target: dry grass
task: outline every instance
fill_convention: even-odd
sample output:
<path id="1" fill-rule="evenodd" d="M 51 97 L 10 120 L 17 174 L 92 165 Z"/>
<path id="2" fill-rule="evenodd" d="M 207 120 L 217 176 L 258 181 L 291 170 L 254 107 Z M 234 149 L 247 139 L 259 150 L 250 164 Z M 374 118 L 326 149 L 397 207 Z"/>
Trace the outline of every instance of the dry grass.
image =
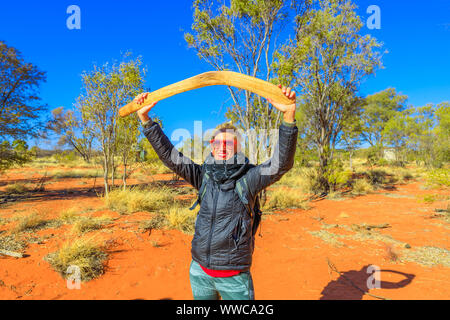
<path id="1" fill-rule="evenodd" d="M 0 236 L 0 249 L 9 251 L 18 252 L 22 252 L 27 246 L 27 242 L 22 239 L 19 238 L 17 234 L 12 234 L 8 235 Z"/>
<path id="2" fill-rule="evenodd" d="M 373 229 L 382 229 L 390 227 L 388 224 L 374 225 L 369 225 L 365 224 L 346 226 L 348 225 L 331 225 L 323 224 L 321 230 L 317 231 L 310 231 L 309 233 L 336 247 L 341 247 L 345 245 L 341 240 L 349 239 L 363 242 L 372 241 L 384 243 L 386 246 L 386 254 L 388 259 L 393 262 L 404 261 L 414 262 L 429 267 L 440 265 L 446 267 L 450 267 L 450 253 L 447 249 L 427 246 L 417 248 L 412 250 L 409 244 L 395 239 L 388 235 L 377 232 Z M 335 234 L 327 230 L 333 228 L 342 228 L 348 231 L 352 231 L 355 233 L 348 235 Z M 394 248 L 402 248 L 402 250 Z"/>
<path id="3" fill-rule="evenodd" d="M 352 187 L 351 193 L 354 195 L 364 195 L 369 193 L 373 191 L 374 190 L 372 185 L 369 183 L 368 183 L 366 179 L 356 179 L 353 184 Z"/>
<path id="4" fill-rule="evenodd" d="M 450 251 L 443 248 L 434 247 L 428 246 L 420 247 L 414 250 L 404 250 L 400 259 L 404 261 L 414 262 L 428 267 L 432 267 L 437 265 L 441 265 L 445 267 L 450 267 Z"/>
<path id="5" fill-rule="evenodd" d="M 80 235 L 81 234 L 92 231 L 101 229 L 105 226 L 111 224 L 112 222 L 111 218 L 107 216 L 98 217 L 94 217 L 88 216 L 90 217 L 79 217 L 74 224 L 71 230 L 72 232 Z"/>
<path id="6" fill-rule="evenodd" d="M 143 232 L 150 232 L 150 234 L 153 229 L 162 229 L 166 227 L 167 225 L 167 220 L 164 214 L 163 214 L 159 212 L 157 213 L 156 213 L 148 220 L 141 221 L 140 224 L 139 229 Z"/>
<path id="7" fill-rule="evenodd" d="M 157 161 L 153 161 L 145 163 L 144 168 L 146 174 L 148 175 L 163 174 L 168 173 L 172 173 L 172 171 L 167 167 L 159 160 L 155 160 Z"/>
<path id="8" fill-rule="evenodd" d="M 59 218 L 62 222 L 66 223 L 70 223 L 74 221 L 79 218 L 79 209 L 75 207 L 74 207 L 63 210 L 60 214 L 59 217 Z"/>
<path id="9" fill-rule="evenodd" d="M 58 179 L 71 178 L 102 178 L 104 174 L 103 173 L 102 169 L 82 169 L 64 170 L 60 170 L 56 169 L 58 170 L 53 170 L 49 172 L 49 177 Z M 121 173 L 116 171 L 115 176 L 115 178 L 121 178 Z"/>
<path id="10" fill-rule="evenodd" d="M 283 176 L 277 184 L 281 184 L 292 188 L 296 188 L 300 190 L 305 194 L 316 194 L 318 189 L 318 175 L 316 167 L 295 167 L 289 171 Z"/>
<path id="11" fill-rule="evenodd" d="M 104 198 L 105 203 L 108 208 L 123 214 L 129 214 L 140 211 L 152 211 L 167 208 L 174 202 L 174 198 L 171 189 L 167 187 L 158 187 L 154 186 L 149 188 L 137 187 L 125 190 L 117 189 L 110 192 L 108 196 Z"/>
<path id="12" fill-rule="evenodd" d="M 14 233 L 23 232 L 29 232 L 37 230 L 46 227 L 50 224 L 50 220 L 43 219 L 41 214 L 37 213 L 32 213 L 32 214 L 24 216 L 19 217 L 18 220 L 17 225 L 13 228 L 12 232 Z"/>
<path id="13" fill-rule="evenodd" d="M 324 241 L 333 245 L 337 246 L 341 246 L 344 244 L 337 239 L 347 239 L 356 240 L 364 242 L 369 241 L 381 242 L 390 244 L 394 244 L 404 246 L 405 243 L 398 241 L 394 239 L 389 235 L 382 234 L 374 230 L 377 229 L 383 229 L 389 227 L 389 224 L 375 225 L 369 225 L 364 223 L 359 225 L 354 224 L 350 226 L 344 225 L 337 225 L 333 224 L 331 225 L 323 223 L 322 226 L 322 230 L 309 232 L 313 235 L 320 238 Z M 328 230 L 333 228 L 341 228 L 348 231 L 354 232 L 354 234 L 343 235 L 339 234 L 335 234 L 328 231 Z"/>
<path id="14" fill-rule="evenodd" d="M 8 184 L 4 192 L 7 194 L 23 194 L 28 192 L 31 190 L 23 183 L 16 183 L 12 184 Z"/>
<path id="15" fill-rule="evenodd" d="M 318 231 L 309 231 L 310 234 L 314 236 L 319 238 L 325 242 L 333 246 L 337 247 L 341 247 L 345 244 L 342 242 L 338 240 L 345 237 L 344 235 L 339 235 L 332 233 L 327 230 L 322 229 Z"/>
<path id="16" fill-rule="evenodd" d="M 168 227 L 176 229 L 181 231 L 186 234 L 193 235 L 195 230 L 195 223 L 197 215 L 197 212 L 193 210 L 189 210 L 189 208 L 183 207 L 174 206 L 169 208 L 165 215 L 167 222 Z"/>
<path id="17" fill-rule="evenodd" d="M 159 211 L 152 216 L 150 220 L 141 221 L 139 228 L 142 232 L 150 232 L 154 229 L 164 229 L 166 228 L 179 230 L 186 234 L 193 235 L 195 231 L 195 223 L 197 215 L 197 212 L 193 210 L 189 210 L 189 208 L 178 205 L 173 205 L 165 210 Z"/>
<path id="18" fill-rule="evenodd" d="M 106 252 L 106 248 L 96 240 L 92 238 L 79 238 L 66 243 L 57 251 L 46 256 L 45 259 L 51 266 L 65 278 L 68 276 L 67 271 L 70 266 L 77 266 L 80 270 L 82 281 L 88 281 L 97 277 L 104 273 L 104 263 L 108 256 Z"/>

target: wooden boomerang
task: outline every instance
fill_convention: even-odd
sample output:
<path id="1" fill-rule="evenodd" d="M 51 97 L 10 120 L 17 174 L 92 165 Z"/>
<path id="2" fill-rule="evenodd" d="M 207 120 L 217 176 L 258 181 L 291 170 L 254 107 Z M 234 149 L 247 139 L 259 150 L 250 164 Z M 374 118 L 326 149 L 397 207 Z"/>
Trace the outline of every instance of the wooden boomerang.
<path id="1" fill-rule="evenodd" d="M 291 104 L 295 103 L 295 99 L 289 99 L 286 95 L 282 93 L 281 89 L 275 85 L 260 79 L 239 73 L 228 71 L 212 71 L 210 72 L 206 72 L 159 89 L 149 94 L 142 105 L 140 105 L 134 102 L 134 101 L 119 109 L 119 116 L 124 117 L 134 112 L 151 103 L 159 101 L 180 93 L 208 86 L 219 85 L 224 85 L 231 86 L 250 91 L 265 98 L 271 98 L 274 102 L 284 104 Z"/>

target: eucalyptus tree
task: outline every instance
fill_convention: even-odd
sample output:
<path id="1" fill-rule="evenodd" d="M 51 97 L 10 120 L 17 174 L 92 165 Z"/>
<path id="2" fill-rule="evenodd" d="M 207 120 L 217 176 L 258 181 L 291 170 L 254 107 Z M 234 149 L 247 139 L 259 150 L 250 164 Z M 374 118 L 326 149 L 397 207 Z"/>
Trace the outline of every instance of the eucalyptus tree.
<path id="1" fill-rule="evenodd" d="M 280 78 L 274 71 L 274 58 L 276 51 L 280 50 L 289 33 L 286 27 L 290 26 L 297 16 L 301 16 L 308 10 L 311 0 L 298 1 L 292 0 L 235 0 L 225 1 L 203 0 L 193 0 L 193 22 L 191 32 L 185 33 L 185 39 L 189 47 L 195 50 L 199 58 L 219 71 L 230 70 L 245 74 L 278 84 L 287 85 L 291 84 L 284 78 Z M 255 163 L 266 158 L 271 152 L 271 147 L 274 136 L 269 135 L 281 122 L 281 113 L 261 97 L 250 92 L 228 87 L 232 103 L 226 113 L 226 117 L 236 124 L 245 132 L 248 138 L 248 143 L 255 148 L 256 152 L 249 152 L 250 160 Z"/>
<path id="2" fill-rule="evenodd" d="M 101 66 L 94 65 L 93 70 L 82 73 L 82 92 L 75 105 L 81 114 L 83 121 L 86 125 L 85 129 L 91 131 L 99 145 L 103 159 L 105 195 L 109 193 L 109 184 L 108 180 L 110 173 L 113 186 L 116 165 L 115 156 L 120 155 L 124 165 L 123 179 L 125 179 L 127 164 L 134 145 L 138 143 L 137 139 L 140 133 L 137 129 L 138 123 L 137 117 L 132 115 L 122 119 L 118 115 L 119 108 L 125 105 L 144 89 L 144 77 L 146 70 L 142 66 L 142 62 L 140 57 L 133 59 L 126 52 L 121 62 L 106 63 Z"/>
<path id="3" fill-rule="evenodd" d="M 295 81 L 295 87 L 300 91 L 305 115 L 309 122 L 308 126 L 312 133 L 319 160 L 318 176 L 320 192 L 326 193 L 331 189 L 327 177 L 328 164 L 333 160 L 333 151 L 340 139 L 342 130 L 348 119 L 359 106 L 358 90 L 362 80 L 374 73 L 376 69 L 382 67 L 381 59 L 383 54 L 381 50 L 382 44 L 370 35 L 361 35 L 361 30 L 364 24 L 355 11 L 356 6 L 349 0 L 319 0 L 314 2 L 314 7 L 303 15 L 297 17 L 296 26 L 296 37 L 289 42 L 278 55 L 277 64 L 278 75 L 292 76 Z"/>

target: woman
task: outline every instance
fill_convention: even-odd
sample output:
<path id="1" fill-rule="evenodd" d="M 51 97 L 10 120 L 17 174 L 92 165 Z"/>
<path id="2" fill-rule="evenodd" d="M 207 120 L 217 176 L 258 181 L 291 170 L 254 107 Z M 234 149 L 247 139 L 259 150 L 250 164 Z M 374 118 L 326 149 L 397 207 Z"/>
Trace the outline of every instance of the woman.
<path id="1" fill-rule="evenodd" d="M 198 200 L 200 208 L 196 221 L 191 250 L 190 281 L 194 299 L 235 299 L 239 300 L 254 299 L 253 283 L 250 271 L 254 246 L 254 222 L 255 212 L 251 210 L 255 199 L 260 191 L 277 181 L 293 166 L 298 132 L 295 120 L 296 104 L 284 105 L 268 100 L 272 105 L 283 113 L 283 120 L 279 128 L 279 140 L 270 159 L 259 165 L 250 164 L 248 159 L 240 150 L 241 138 L 235 127 L 228 124 L 217 127 L 211 140 L 211 152 L 202 165 L 197 164 L 177 150 L 163 132 L 160 126 L 149 117 L 148 112 L 157 104 L 155 102 L 143 107 L 137 112 L 143 126 L 143 132 L 164 164 L 198 190 L 202 195 Z M 244 198 L 236 192 L 236 182 L 245 180 Z M 281 91 L 289 98 L 295 98 L 295 92 L 288 88 L 279 86 Z M 135 98 L 135 103 L 142 104 L 149 93 L 143 93 Z M 250 212 L 247 205 L 241 199 L 246 199 L 250 205 Z"/>

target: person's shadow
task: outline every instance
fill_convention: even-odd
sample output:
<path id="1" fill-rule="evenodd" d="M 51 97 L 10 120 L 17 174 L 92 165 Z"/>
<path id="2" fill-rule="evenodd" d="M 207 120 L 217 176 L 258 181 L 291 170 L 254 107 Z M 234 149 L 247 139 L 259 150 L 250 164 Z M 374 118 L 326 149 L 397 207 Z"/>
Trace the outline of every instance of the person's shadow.
<path id="1" fill-rule="evenodd" d="M 411 283 L 415 276 L 414 274 L 408 274 L 393 270 L 379 270 L 377 275 L 369 273 L 367 271 L 370 265 L 365 265 L 360 271 L 353 270 L 345 272 L 342 272 L 338 279 L 331 281 L 322 291 L 320 300 L 361 300 L 366 293 L 369 293 L 368 283 L 375 283 L 368 278 L 374 276 L 379 279 L 379 288 L 384 289 L 396 289 L 404 287 Z M 404 276 L 406 278 L 398 282 L 392 282 L 382 281 L 382 275 L 387 272 L 396 273 Z"/>

